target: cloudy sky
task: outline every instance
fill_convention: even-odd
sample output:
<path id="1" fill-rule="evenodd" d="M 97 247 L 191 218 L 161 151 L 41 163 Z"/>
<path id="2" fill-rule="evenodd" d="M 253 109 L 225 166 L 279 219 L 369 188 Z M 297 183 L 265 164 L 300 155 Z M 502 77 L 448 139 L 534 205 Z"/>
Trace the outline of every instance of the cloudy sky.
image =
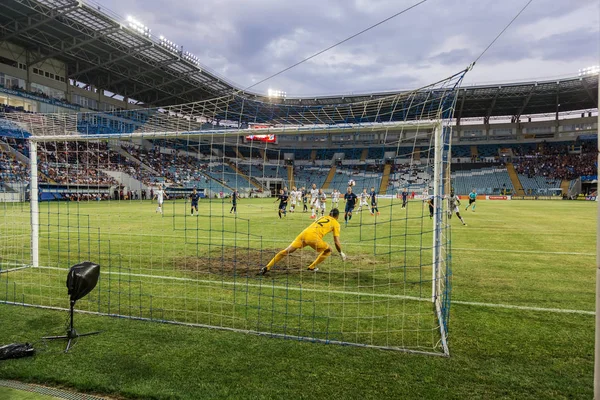
<path id="1" fill-rule="evenodd" d="M 163 35 L 198 56 L 204 66 L 242 87 L 247 87 L 413 4 L 416 0 L 144 0 L 95 0 L 100 5 L 123 17 L 132 16 L 150 28 L 154 36 Z M 527 0 L 430 0 L 388 22 L 253 89 L 264 93 L 269 88 L 285 90 L 289 96 L 360 93 L 415 88 L 441 79 L 463 69 L 473 61 L 525 4 Z M 598 0 L 535 0 L 466 77 L 466 84 L 496 83 L 510 81 L 575 76 L 580 68 L 600 64 L 600 6 Z"/>

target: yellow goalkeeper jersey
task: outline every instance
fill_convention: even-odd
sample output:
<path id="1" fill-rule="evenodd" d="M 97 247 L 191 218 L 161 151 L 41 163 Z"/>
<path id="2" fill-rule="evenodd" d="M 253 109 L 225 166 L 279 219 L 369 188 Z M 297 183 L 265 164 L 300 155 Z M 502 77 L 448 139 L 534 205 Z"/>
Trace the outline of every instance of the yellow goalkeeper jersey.
<path id="1" fill-rule="evenodd" d="M 333 236 L 338 237 L 340 236 L 340 225 L 336 219 L 330 216 L 325 216 L 320 218 L 315 221 L 300 234 L 302 235 L 307 234 L 316 235 L 317 237 L 322 239 L 326 234 L 333 231 Z"/>

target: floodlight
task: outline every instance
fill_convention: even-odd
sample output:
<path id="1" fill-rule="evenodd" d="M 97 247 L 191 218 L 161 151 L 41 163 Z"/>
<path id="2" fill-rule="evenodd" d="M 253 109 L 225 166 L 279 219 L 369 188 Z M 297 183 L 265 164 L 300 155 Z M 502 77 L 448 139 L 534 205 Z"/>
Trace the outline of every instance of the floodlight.
<path id="1" fill-rule="evenodd" d="M 167 49 L 167 50 L 171 51 L 175 53 L 179 53 L 179 46 L 174 43 L 163 36 L 161 34 L 160 41 L 160 45 Z"/>
<path id="2" fill-rule="evenodd" d="M 286 92 L 279 90 L 268 89 L 268 93 L 267 91 L 268 97 L 270 97 L 285 98 L 287 96 Z"/>
<path id="3" fill-rule="evenodd" d="M 130 16 L 127 17 L 128 25 L 130 28 L 144 36 L 150 36 L 151 29 L 150 29 L 146 26 L 134 18 Z"/>
<path id="4" fill-rule="evenodd" d="M 68 273 L 66 284 L 70 298 L 70 320 L 66 335 L 44 337 L 44 339 L 52 340 L 61 339 L 67 339 L 68 341 L 65 353 L 69 351 L 73 340 L 79 337 L 99 334 L 99 331 L 82 334 L 77 333 L 73 326 L 74 308 L 76 301 L 84 297 L 94 289 L 98 281 L 100 270 L 100 265 L 87 261 L 71 267 Z"/>
<path id="5" fill-rule="evenodd" d="M 589 67 L 583 68 L 579 70 L 579 76 L 593 75 L 596 74 L 600 73 L 600 66 L 593 66 Z"/>

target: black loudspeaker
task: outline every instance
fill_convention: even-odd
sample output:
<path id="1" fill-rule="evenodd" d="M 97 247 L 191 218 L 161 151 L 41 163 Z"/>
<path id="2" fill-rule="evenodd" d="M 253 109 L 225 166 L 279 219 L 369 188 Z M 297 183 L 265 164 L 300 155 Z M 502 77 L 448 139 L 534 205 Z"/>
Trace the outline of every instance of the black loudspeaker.
<path id="1" fill-rule="evenodd" d="M 100 272 L 100 266 L 96 264 L 86 261 L 70 268 L 67 278 L 66 284 L 71 301 L 74 302 L 82 298 L 92 291 L 96 287 Z"/>
<path id="2" fill-rule="evenodd" d="M 68 273 L 66 284 L 68 290 L 68 294 L 70 298 L 70 320 L 66 335 L 44 337 L 43 339 L 53 340 L 62 339 L 67 339 L 68 341 L 65 353 L 68 352 L 71 347 L 73 339 L 84 336 L 99 334 L 99 331 L 82 334 L 77 333 L 73 326 L 74 308 L 76 301 L 84 297 L 92 291 L 96 286 L 99 278 L 100 270 L 100 265 L 87 261 L 71 267 Z"/>

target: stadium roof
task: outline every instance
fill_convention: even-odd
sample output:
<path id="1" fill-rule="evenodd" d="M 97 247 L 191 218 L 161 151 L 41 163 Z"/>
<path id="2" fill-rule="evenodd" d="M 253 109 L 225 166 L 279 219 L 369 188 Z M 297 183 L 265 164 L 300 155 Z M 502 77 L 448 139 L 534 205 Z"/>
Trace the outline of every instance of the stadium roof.
<path id="1" fill-rule="evenodd" d="M 143 31 L 139 31 L 97 7 L 77 0 L 2 0 L 0 16 L 0 41 L 9 41 L 30 50 L 32 55 L 31 65 L 48 58 L 55 58 L 66 63 L 68 77 L 149 105 L 162 106 L 199 101 L 241 90 L 239 87 L 205 68 L 192 59 L 172 50 L 162 41 Z M 592 75 L 559 80 L 466 87 L 461 88 L 456 105 L 455 118 L 488 118 L 498 116 L 515 116 L 595 109 L 598 105 L 598 76 Z M 393 94 L 388 92 L 346 96 L 331 96 L 273 99 L 261 94 L 243 92 L 243 96 L 263 102 L 281 101 L 289 105 L 331 105 L 357 102 Z"/>

